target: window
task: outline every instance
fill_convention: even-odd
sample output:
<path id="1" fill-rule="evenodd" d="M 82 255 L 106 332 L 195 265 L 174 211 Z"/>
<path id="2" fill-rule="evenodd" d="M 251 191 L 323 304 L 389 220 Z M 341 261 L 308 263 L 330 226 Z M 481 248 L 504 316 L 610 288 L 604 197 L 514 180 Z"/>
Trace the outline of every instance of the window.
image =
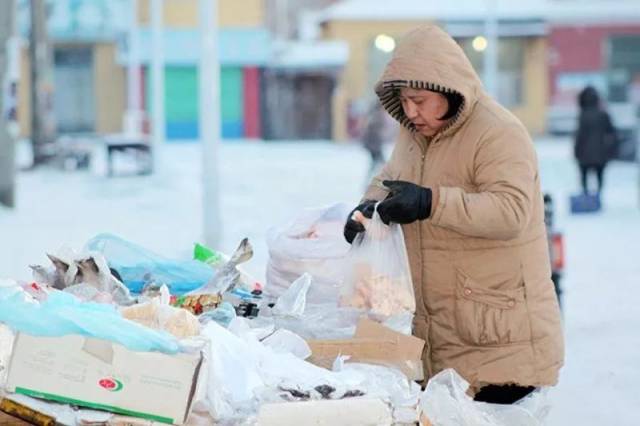
<path id="1" fill-rule="evenodd" d="M 521 105 L 524 100 L 524 54 L 526 47 L 526 38 L 515 37 L 503 38 L 499 38 L 498 47 L 498 64 L 497 97 L 499 102 L 507 107 L 512 107 Z M 473 46 L 473 38 L 459 39 L 459 43 L 478 74 L 482 78 L 483 76 L 483 51 L 476 50 Z"/>

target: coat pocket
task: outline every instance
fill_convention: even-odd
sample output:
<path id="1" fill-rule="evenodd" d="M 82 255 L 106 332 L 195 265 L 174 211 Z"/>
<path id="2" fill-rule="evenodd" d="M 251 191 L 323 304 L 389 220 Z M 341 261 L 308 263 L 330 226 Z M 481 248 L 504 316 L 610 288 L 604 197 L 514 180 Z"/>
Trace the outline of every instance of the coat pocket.
<path id="1" fill-rule="evenodd" d="M 528 341 L 531 339 L 531 331 L 527 306 L 526 304 L 524 283 L 515 289 L 503 290 L 496 290 L 483 287 L 462 273 L 458 273 L 458 279 L 456 288 L 455 309 L 456 327 L 461 339 L 468 343 L 476 345 L 503 345 Z"/>

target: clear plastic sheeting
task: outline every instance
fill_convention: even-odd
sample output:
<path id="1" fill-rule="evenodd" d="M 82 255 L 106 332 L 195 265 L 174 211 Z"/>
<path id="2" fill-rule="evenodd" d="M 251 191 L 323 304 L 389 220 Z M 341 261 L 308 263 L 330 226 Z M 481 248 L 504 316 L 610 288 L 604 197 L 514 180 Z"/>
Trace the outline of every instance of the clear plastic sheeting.
<path id="1" fill-rule="evenodd" d="M 124 319 L 113 305 L 81 301 L 72 295 L 64 292 L 52 291 L 44 301 L 39 302 L 21 288 L 15 285 L 14 287 L 0 287 L 0 323 L 4 323 L 15 332 L 22 332 L 35 336 L 62 336 L 70 334 L 77 334 L 115 342 L 135 351 L 157 351 L 167 353 L 177 353 L 180 348 L 178 341 L 168 333 L 152 330 L 129 320 Z"/>
<path id="2" fill-rule="evenodd" d="M 367 315 L 367 310 L 346 306 L 339 306 L 336 302 L 320 304 L 308 302 L 308 293 L 316 284 L 309 274 L 303 274 L 281 295 L 272 309 L 262 308 L 260 316 L 251 322 L 253 328 L 269 324 L 274 328 L 282 328 L 290 330 L 306 339 L 342 339 L 354 337 L 356 326 L 360 318 Z M 412 312 L 404 312 L 382 320 L 382 324 L 396 331 L 407 335 L 411 334 L 411 324 L 413 316 Z"/>
<path id="3" fill-rule="evenodd" d="M 273 309 L 274 315 L 299 318 L 304 314 L 307 302 L 307 294 L 311 286 L 312 280 L 311 276 L 309 274 L 305 273 L 295 281 L 292 284 L 279 298 Z"/>
<path id="4" fill-rule="evenodd" d="M 257 340 L 242 318 L 236 318 L 228 330 L 211 321 L 204 329 L 203 334 L 210 342 L 208 397 L 212 416 L 222 424 L 239 424 L 243 419 L 252 418 L 261 404 L 268 402 L 300 401 L 357 397 L 379 398 L 391 406 L 403 419 L 407 419 L 407 412 L 414 410 L 415 416 L 408 415 L 414 422 L 417 418 L 417 407 L 420 390 L 418 385 L 409 381 L 400 371 L 382 366 L 359 364 L 344 364 L 336 371 L 327 370 L 304 361 L 288 351 L 279 352 Z"/>
<path id="5" fill-rule="evenodd" d="M 361 387 L 368 390 L 368 397 L 374 397 L 379 398 L 390 405 L 393 411 L 393 417 L 396 424 L 415 424 L 418 420 L 418 405 L 421 391 L 421 387 L 417 383 L 407 380 L 405 375 L 399 370 L 392 368 L 382 366 L 359 363 L 334 363 L 334 371 L 344 371 L 350 374 L 362 374 L 363 380 Z"/>
<path id="6" fill-rule="evenodd" d="M 2 399 L 4 388 L 5 383 L 7 378 L 8 369 L 10 358 L 12 352 L 14 337 L 15 337 L 13 333 L 9 328 L 2 324 L 0 324 L 0 399 Z"/>
<path id="7" fill-rule="evenodd" d="M 294 219 L 285 225 L 270 228 L 267 232 L 267 243 L 269 251 L 269 258 L 266 275 L 267 286 L 265 290 L 267 295 L 274 298 L 280 297 L 298 277 L 307 272 L 313 277 L 314 285 L 308 295 L 310 303 L 328 303 L 337 301 L 342 278 L 342 263 L 350 247 L 343 237 L 343 227 L 350 210 L 346 204 L 335 204 L 327 207 L 307 209 L 303 211 Z"/>
<path id="8" fill-rule="evenodd" d="M 435 426 L 543 426 L 550 409 L 546 395 L 546 389 L 538 390 L 512 405 L 489 404 L 475 401 L 466 393 L 470 384 L 465 380 L 453 369 L 446 369 L 439 373 L 430 380 L 420 400 L 420 407 L 423 415 Z"/>
<path id="9" fill-rule="evenodd" d="M 365 315 L 365 311 L 346 307 L 339 307 L 336 302 L 321 304 L 312 304 L 307 302 L 308 292 L 317 284 L 310 275 L 305 273 L 300 277 L 280 296 L 271 310 L 263 308 L 259 317 L 260 323 L 270 322 L 276 328 L 283 328 L 292 331 L 306 339 L 336 339 L 353 337 L 355 331 L 355 327 L 360 317 Z"/>
<path id="10" fill-rule="evenodd" d="M 339 307 L 334 304 L 319 305 L 307 305 L 303 314 L 299 317 L 273 316 L 275 326 L 279 328 L 285 328 L 294 332 L 307 339 L 342 339 L 354 337 L 357 322 L 366 312 L 358 309 L 345 307 Z"/>

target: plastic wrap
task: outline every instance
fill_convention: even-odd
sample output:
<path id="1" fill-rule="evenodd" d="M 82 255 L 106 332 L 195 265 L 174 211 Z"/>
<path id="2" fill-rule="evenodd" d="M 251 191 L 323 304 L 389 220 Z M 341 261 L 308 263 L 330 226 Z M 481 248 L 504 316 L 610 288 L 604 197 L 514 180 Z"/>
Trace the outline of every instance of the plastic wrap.
<path id="1" fill-rule="evenodd" d="M 314 285 L 308 295 L 310 303 L 328 303 L 337 301 L 340 285 L 342 281 L 342 262 L 350 247 L 343 238 L 343 229 L 346 218 L 350 210 L 345 204 L 337 204 L 327 207 L 304 210 L 292 221 L 282 226 L 270 228 L 267 233 L 267 242 L 269 253 L 266 276 L 267 286 L 264 291 L 273 298 L 278 298 L 301 274 L 308 273 L 313 277 Z"/>
<path id="2" fill-rule="evenodd" d="M 0 323 L 0 401 L 3 395 L 4 387 L 7 377 L 8 368 L 13 345 L 14 337 L 14 333 L 6 326 Z"/>
<path id="3" fill-rule="evenodd" d="M 209 368 L 208 396 L 212 415 L 219 423 L 226 424 L 232 419 L 251 418 L 262 403 L 271 402 L 299 401 L 348 398 L 361 396 L 379 398 L 394 408 L 395 421 L 416 420 L 420 389 L 418 385 L 409 381 L 400 371 L 382 366 L 359 364 L 345 364 L 335 371 L 327 370 L 304 361 L 284 348 L 288 346 L 296 352 L 298 345 L 287 337 L 287 342 L 274 348 L 263 344 L 247 329 L 245 319 L 237 318 L 228 331 L 212 322 L 205 327 L 202 334 L 212 341 Z"/>
<path id="4" fill-rule="evenodd" d="M 446 369 L 431 378 L 420 400 L 420 407 L 423 414 L 434 426 L 531 426 L 543 426 L 550 409 L 546 396 L 546 389 L 539 389 L 512 405 L 491 404 L 482 402 L 476 402 L 466 393 L 470 384 L 465 380 L 453 369 Z"/>
<path id="5" fill-rule="evenodd" d="M 77 334 L 111 341 L 121 344 L 129 349 L 137 351 L 158 351 L 166 353 L 177 353 L 180 348 L 177 340 L 167 333 L 152 330 L 123 318 L 116 308 L 112 305 L 89 302 L 82 302 L 73 295 L 58 291 L 52 291 L 44 302 L 39 302 L 18 287 L 0 288 L 0 322 L 6 324 L 15 332 L 22 332 L 35 336 L 62 336 L 70 334 Z"/>
<path id="6" fill-rule="evenodd" d="M 121 277 L 123 283 L 134 293 L 141 293 L 145 286 L 151 284 L 167 284 L 172 294 L 180 295 L 201 287 L 212 279 L 214 275 L 214 270 L 204 263 L 194 260 L 178 261 L 167 259 L 140 246 L 111 234 L 99 234 L 86 243 L 86 250 L 102 253 L 107 260 L 110 267 L 115 269 Z"/>

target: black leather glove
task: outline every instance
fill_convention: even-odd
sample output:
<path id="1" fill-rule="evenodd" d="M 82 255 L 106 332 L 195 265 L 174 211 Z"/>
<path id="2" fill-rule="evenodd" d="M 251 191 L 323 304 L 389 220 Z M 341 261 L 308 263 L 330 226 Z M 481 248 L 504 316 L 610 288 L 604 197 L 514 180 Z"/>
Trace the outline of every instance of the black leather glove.
<path id="1" fill-rule="evenodd" d="M 362 223 L 356 221 L 351 218 L 356 211 L 360 211 L 365 217 L 370 218 L 372 217 L 377 201 L 371 200 L 365 200 L 362 204 L 358 205 L 355 209 L 350 212 L 344 227 L 344 236 L 347 242 L 351 244 L 355 238 L 358 233 L 366 231 Z"/>
<path id="2" fill-rule="evenodd" d="M 432 194 L 432 190 L 409 182 L 401 181 L 392 181 L 384 180 L 383 185 L 390 189 L 390 193 L 384 201 L 379 204 L 377 210 L 383 222 L 387 224 L 391 222 L 402 224 L 408 224 L 418 220 L 423 220 L 428 218 L 431 214 Z"/>

